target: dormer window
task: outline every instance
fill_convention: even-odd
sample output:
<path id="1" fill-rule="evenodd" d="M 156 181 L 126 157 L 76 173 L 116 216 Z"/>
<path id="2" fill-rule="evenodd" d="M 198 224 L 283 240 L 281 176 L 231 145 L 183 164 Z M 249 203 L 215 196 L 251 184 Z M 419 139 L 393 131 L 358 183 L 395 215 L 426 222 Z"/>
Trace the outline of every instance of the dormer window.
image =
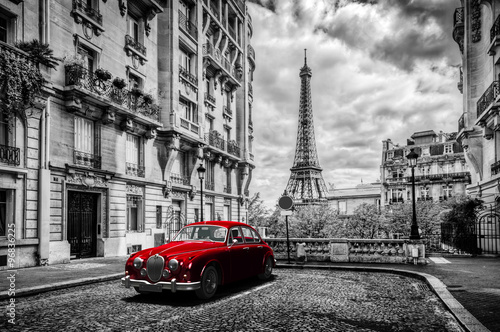
<path id="1" fill-rule="evenodd" d="M 452 154 L 453 152 L 453 144 L 445 144 L 444 147 L 444 154 Z"/>

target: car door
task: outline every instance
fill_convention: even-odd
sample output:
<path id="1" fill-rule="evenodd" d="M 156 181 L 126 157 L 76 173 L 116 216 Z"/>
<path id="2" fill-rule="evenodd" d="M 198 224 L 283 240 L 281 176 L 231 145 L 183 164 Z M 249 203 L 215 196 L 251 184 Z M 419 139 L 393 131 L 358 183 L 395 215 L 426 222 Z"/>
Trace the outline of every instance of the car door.
<path id="1" fill-rule="evenodd" d="M 242 226 L 242 231 L 245 242 L 249 249 L 248 252 L 248 263 L 247 267 L 249 276 L 257 275 L 260 271 L 262 255 L 262 251 L 261 248 L 258 248 L 258 241 L 255 241 L 254 232 L 250 227 Z"/>
<path id="2" fill-rule="evenodd" d="M 230 261 L 230 272 L 232 281 L 243 279 L 249 276 L 249 270 L 247 267 L 249 256 L 249 248 L 244 241 L 241 231 L 240 226 L 230 228 L 230 233 L 228 237 L 228 242 Z M 237 241 L 233 244 L 233 240 Z"/>

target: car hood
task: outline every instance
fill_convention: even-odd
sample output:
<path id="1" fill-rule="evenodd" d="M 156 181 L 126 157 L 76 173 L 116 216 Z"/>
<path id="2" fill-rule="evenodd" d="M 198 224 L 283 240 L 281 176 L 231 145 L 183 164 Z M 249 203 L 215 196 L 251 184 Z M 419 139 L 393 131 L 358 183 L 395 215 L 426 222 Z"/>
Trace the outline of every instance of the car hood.
<path id="1" fill-rule="evenodd" d="M 171 242 L 167 244 L 157 247 L 149 249 L 144 251 L 144 253 L 147 257 L 157 254 L 163 256 L 170 256 L 182 254 L 192 252 L 203 251 L 209 249 L 224 247 L 225 243 L 220 242 L 202 241 L 177 241 L 175 242 Z"/>

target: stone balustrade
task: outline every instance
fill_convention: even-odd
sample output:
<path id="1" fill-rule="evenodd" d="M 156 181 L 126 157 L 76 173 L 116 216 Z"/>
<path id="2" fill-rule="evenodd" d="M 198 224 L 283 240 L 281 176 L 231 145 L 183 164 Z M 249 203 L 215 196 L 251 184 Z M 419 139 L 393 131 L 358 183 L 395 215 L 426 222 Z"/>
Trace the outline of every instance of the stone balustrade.
<path id="1" fill-rule="evenodd" d="M 408 240 L 390 239 L 322 239 L 300 238 L 290 238 L 290 260 L 296 260 L 297 245 L 303 244 L 306 252 L 306 258 L 308 262 L 338 262 L 361 263 L 400 263 L 413 262 L 412 253 L 412 248 L 418 248 L 419 252 L 419 261 L 425 258 L 425 250 L 423 245 L 419 245 L 411 244 Z M 287 243 L 286 238 L 269 238 L 264 240 L 273 248 L 276 260 L 287 260 Z"/>

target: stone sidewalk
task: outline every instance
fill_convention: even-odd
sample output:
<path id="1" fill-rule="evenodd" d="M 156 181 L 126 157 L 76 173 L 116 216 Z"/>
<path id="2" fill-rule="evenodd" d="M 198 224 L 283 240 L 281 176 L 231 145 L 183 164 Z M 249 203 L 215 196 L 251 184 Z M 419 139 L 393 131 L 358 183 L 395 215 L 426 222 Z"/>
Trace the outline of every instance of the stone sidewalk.
<path id="1" fill-rule="evenodd" d="M 477 257 L 475 258 L 445 258 L 450 263 L 435 263 L 431 261 L 426 265 L 396 264 L 374 264 L 322 263 L 308 262 L 304 265 L 290 264 L 285 261 L 279 261 L 276 268 L 286 268 L 293 267 L 346 270 L 358 271 L 395 273 L 413 277 L 426 281 L 429 286 L 441 299 L 467 331 L 500 331 L 500 278 L 498 278 L 500 270 L 500 258 Z M 68 264 L 0 271 L 0 300 L 9 298 L 9 289 L 14 289 L 16 297 L 25 296 L 58 289 L 110 280 L 117 280 L 124 275 L 124 267 L 127 256 L 122 257 L 96 258 L 73 260 Z"/>

